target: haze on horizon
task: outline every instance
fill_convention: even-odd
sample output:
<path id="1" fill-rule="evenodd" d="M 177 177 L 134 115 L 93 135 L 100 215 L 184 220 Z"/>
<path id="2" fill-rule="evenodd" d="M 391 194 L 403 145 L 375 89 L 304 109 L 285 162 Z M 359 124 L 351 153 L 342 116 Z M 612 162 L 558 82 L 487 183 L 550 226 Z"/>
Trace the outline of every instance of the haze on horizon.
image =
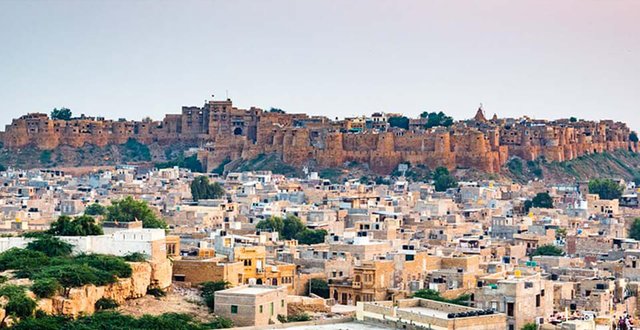
<path id="1" fill-rule="evenodd" d="M 217 100 L 225 98 L 226 90 L 237 107 L 277 107 L 293 113 L 303 112 L 334 117 L 368 114 L 376 111 L 399 112 L 414 117 L 423 111 L 443 111 L 457 119 L 471 118 L 481 102 L 488 116 L 510 117 L 610 119 L 627 122 L 634 130 L 640 129 L 640 1 L 624 0 L 511 1 L 507 0 L 463 1 L 216 1 L 4 1 L 0 2 L 0 120 L 1 130 L 13 119 L 29 112 L 49 112 L 55 107 L 67 107 L 80 114 L 117 118 L 140 119 L 147 116 L 161 120 L 166 113 L 179 113 L 182 105 L 200 105 L 215 92 Z"/>

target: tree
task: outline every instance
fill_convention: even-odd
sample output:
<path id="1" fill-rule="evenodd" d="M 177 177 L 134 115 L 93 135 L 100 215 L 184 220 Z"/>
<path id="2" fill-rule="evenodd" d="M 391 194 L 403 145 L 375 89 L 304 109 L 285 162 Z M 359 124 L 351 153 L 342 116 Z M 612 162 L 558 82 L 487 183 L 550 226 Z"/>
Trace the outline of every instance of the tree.
<path id="1" fill-rule="evenodd" d="M 436 113 L 436 112 L 429 113 L 425 111 L 426 112 L 421 113 L 420 117 L 427 119 L 427 122 L 423 128 L 427 129 L 438 126 L 442 126 L 447 127 L 453 125 L 453 118 L 447 115 L 441 111 Z"/>
<path id="2" fill-rule="evenodd" d="M 5 308 L 6 314 L 22 319 L 27 318 L 32 316 L 37 306 L 36 302 L 32 299 L 26 296 L 13 297 L 6 305 Z"/>
<path id="3" fill-rule="evenodd" d="M 629 237 L 638 240 L 640 240 L 640 218 L 636 218 L 634 219 L 629 232 Z"/>
<path id="4" fill-rule="evenodd" d="M 317 278 L 314 278 L 310 280 L 308 284 L 309 288 L 309 292 L 317 295 L 326 299 L 330 298 L 330 292 L 328 284 L 325 280 Z"/>
<path id="5" fill-rule="evenodd" d="M 148 205 L 145 201 L 139 201 L 135 200 L 130 196 L 128 196 L 123 199 L 112 202 L 112 205 L 108 206 L 105 220 L 111 222 L 123 222 L 142 221 L 144 228 L 161 228 L 166 229 L 167 225 L 165 221 L 159 218 Z"/>
<path id="6" fill-rule="evenodd" d="M 214 301 L 215 296 L 215 292 L 218 291 L 224 290 L 230 287 L 230 283 L 226 281 L 207 281 L 200 284 L 201 290 L 201 296 L 204 300 L 206 305 L 212 310 L 213 310 L 215 302 Z"/>
<path id="7" fill-rule="evenodd" d="M 539 193 L 534 197 L 532 201 L 532 205 L 533 207 L 542 208 L 553 208 L 553 200 L 549 194 L 545 192 L 546 193 Z"/>
<path id="8" fill-rule="evenodd" d="M 196 201 L 202 199 L 217 199 L 223 197 L 226 193 L 223 187 L 217 182 L 211 184 L 206 176 L 199 176 L 192 181 L 190 186 L 193 199 Z"/>
<path id="9" fill-rule="evenodd" d="M 197 155 L 193 155 L 185 158 L 182 154 L 177 158 L 179 159 L 161 163 L 155 163 L 155 167 L 159 169 L 172 168 L 176 166 L 180 168 L 184 168 L 188 169 L 192 172 L 200 173 L 205 171 L 204 170 L 201 162 L 197 159 Z"/>
<path id="10" fill-rule="evenodd" d="M 527 323 L 520 329 L 523 330 L 537 330 L 538 328 L 538 326 L 534 323 Z"/>
<path id="11" fill-rule="evenodd" d="M 588 187 L 590 194 L 598 194 L 601 199 L 611 200 L 620 198 L 623 192 L 623 187 L 613 180 L 609 179 L 593 179 L 589 181 Z"/>
<path id="12" fill-rule="evenodd" d="M 304 230 L 296 235 L 296 238 L 300 244 L 304 244 L 308 245 L 313 244 L 319 244 L 325 242 L 325 236 L 328 234 L 326 230 L 321 229 L 315 230 L 308 229 L 304 229 Z"/>
<path id="13" fill-rule="evenodd" d="M 632 131 L 629 136 L 629 140 L 633 142 L 637 142 L 639 141 L 637 133 L 634 131 Z"/>
<path id="14" fill-rule="evenodd" d="M 7 169 L 7 167 L 5 165 L 1 164 L 0 165 L 0 172 L 6 171 Z"/>
<path id="15" fill-rule="evenodd" d="M 281 233 L 281 237 L 288 240 L 293 239 L 301 232 L 307 228 L 298 217 L 291 215 L 287 215 L 283 221 L 283 227 Z"/>
<path id="16" fill-rule="evenodd" d="M 52 235 L 63 236 L 85 236 L 102 235 L 103 231 L 101 227 L 97 225 L 95 219 L 88 215 L 83 215 L 72 219 L 67 216 L 60 216 L 56 221 L 51 224 L 51 228 L 47 232 Z"/>
<path id="17" fill-rule="evenodd" d="M 279 113 L 284 114 L 285 112 L 285 111 L 279 108 L 277 108 L 271 107 L 269 110 L 270 113 Z"/>
<path id="18" fill-rule="evenodd" d="M 55 107 L 51 113 L 51 118 L 55 120 L 63 120 L 67 121 L 71 119 L 72 115 L 72 113 L 70 109 L 63 107 L 59 109 L 56 108 Z"/>
<path id="19" fill-rule="evenodd" d="M 451 175 L 446 167 L 438 167 L 434 172 L 433 176 L 434 180 L 435 190 L 440 192 L 445 191 L 450 188 L 457 187 L 458 183 L 454 176 Z"/>
<path id="20" fill-rule="evenodd" d="M 31 287 L 31 291 L 41 298 L 49 298 L 57 294 L 62 288 L 60 284 L 56 279 L 52 278 L 37 278 L 33 283 Z"/>
<path id="21" fill-rule="evenodd" d="M 577 122 L 578 120 L 577 118 L 572 116 L 572 117 L 569 118 L 569 121 L 573 123 Z"/>
<path id="22" fill-rule="evenodd" d="M 409 118 L 408 118 L 404 116 L 393 116 L 395 117 L 390 117 L 388 120 L 389 125 L 392 127 L 396 127 L 405 129 L 409 129 Z"/>
<path id="23" fill-rule="evenodd" d="M 29 250 L 41 252 L 50 257 L 60 257 L 69 256 L 72 251 L 72 245 L 68 243 L 61 241 L 59 238 L 51 236 L 47 236 L 37 239 L 34 241 L 28 243 L 26 248 Z"/>
<path id="24" fill-rule="evenodd" d="M 532 254 L 532 256 L 538 256 L 536 255 L 547 256 L 562 256 L 564 255 L 564 251 L 557 247 L 553 245 L 542 245 L 537 248 Z"/>
<path id="25" fill-rule="evenodd" d="M 123 149 L 122 154 L 125 159 L 129 161 L 151 161 L 152 158 L 149 147 L 133 138 L 129 138 L 126 143 L 122 145 Z"/>
<path id="26" fill-rule="evenodd" d="M 98 310 L 105 310 L 114 309 L 118 307 L 120 305 L 113 299 L 109 298 L 105 298 L 103 297 L 96 301 L 95 305 L 95 309 Z"/>
<path id="27" fill-rule="evenodd" d="M 85 208 L 84 214 L 87 215 L 95 216 L 100 215 L 105 215 L 106 213 L 106 209 L 107 208 L 102 205 L 97 203 L 93 203 Z"/>
<path id="28" fill-rule="evenodd" d="M 274 232 L 278 232 L 279 233 L 283 231 L 284 225 L 283 219 L 279 217 L 270 217 L 266 219 L 259 221 L 256 225 L 256 229 Z"/>

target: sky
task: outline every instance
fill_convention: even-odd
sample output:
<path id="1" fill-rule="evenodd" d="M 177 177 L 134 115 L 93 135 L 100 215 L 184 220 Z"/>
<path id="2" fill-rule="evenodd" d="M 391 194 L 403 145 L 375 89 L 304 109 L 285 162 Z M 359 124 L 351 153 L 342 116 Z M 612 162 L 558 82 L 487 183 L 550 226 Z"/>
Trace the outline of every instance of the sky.
<path id="1" fill-rule="evenodd" d="M 492 0 L 426 1 L 395 0 L 305 1 L 300 0 L 159 1 L 125 0 L 60 1 L 0 0 L 0 128 L 28 112 L 49 112 L 55 107 L 67 107 L 79 114 L 138 120 L 147 116 L 158 120 L 168 113 L 180 113 L 182 105 L 202 105 L 206 99 L 225 99 L 227 94 L 238 107 L 280 108 L 288 112 L 343 117 L 382 111 L 416 116 L 423 111 L 443 111 L 457 119 L 472 118 L 481 102 L 488 116 L 511 117 L 608 119 L 623 121 L 640 131 L 640 0 Z"/>

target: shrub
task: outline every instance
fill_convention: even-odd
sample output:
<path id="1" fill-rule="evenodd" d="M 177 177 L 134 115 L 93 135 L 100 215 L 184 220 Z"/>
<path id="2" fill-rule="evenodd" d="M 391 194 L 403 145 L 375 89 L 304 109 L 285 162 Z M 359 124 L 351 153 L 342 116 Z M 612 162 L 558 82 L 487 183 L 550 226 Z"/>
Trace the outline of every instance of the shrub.
<path id="1" fill-rule="evenodd" d="M 83 214 L 95 216 L 98 215 L 104 215 L 106 212 L 106 207 L 97 203 L 90 204 L 92 205 L 87 206 Z"/>
<path id="2" fill-rule="evenodd" d="M 114 309 L 118 307 L 119 305 L 115 300 L 108 298 L 104 298 L 104 297 L 95 302 L 95 306 L 96 310 L 103 310 Z"/>
<path id="3" fill-rule="evenodd" d="M 122 258 L 114 256 L 97 254 L 90 254 L 88 255 L 81 255 L 75 258 L 75 261 L 78 263 L 85 264 L 89 266 L 97 269 L 102 270 L 120 278 L 126 278 L 131 276 L 132 272 L 131 266 Z"/>
<path id="4" fill-rule="evenodd" d="M 43 266 L 48 264 L 50 260 L 47 255 L 39 251 L 29 250 L 16 248 L 12 248 L 0 254 L 0 271 L 4 271 L 10 269 L 16 270 L 29 269 Z"/>
<path id="5" fill-rule="evenodd" d="M 5 307 L 5 310 L 8 315 L 11 315 L 23 319 L 32 316 L 37 305 L 35 301 L 32 299 L 23 295 L 18 297 L 11 298 Z"/>
<path id="6" fill-rule="evenodd" d="M 43 298 L 49 298 L 57 294 L 62 288 L 60 284 L 57 279 L 51 278 L 41 278 L 35 280 L 32 285 L 31 289 L 38 297 Z"/>
<path id="7" fill-rule="evenodd" d="M 34 251 L 38 251 L 43 253 L 49 257 L 56 257 L 69 256 L 72 251 L 72 245 L 68 243 L 61 241 L 58 237 L 49 236 L 47 237 L 42 237 L 31 242 L 27 244 L 26 249 Z"/>
<path id="8" fill-rule="evenodd" d="M 557 247 L 553 245 L 542 245 L 537 248 L 532 254 L 534 256 L 540 255 L 545 256 L 560 256 L 564 255 L 564 251 Z"/>
<path id="9" fill-rule="evenodd" d="M 56 221 L 52 223 L 48 233 L 52 235 L 67 236 L 79 236 L 102 235 L 103 231 L 101 227 L 97 225 L 95 219 L 88 215 L 83 215 L 72 219 L 67 216 L 60 216 Z"/>
<path id="10" fill-rule="evenodd" d="M 148 256 L 145 254 L 137 252 L 133 252 L 124 256 L 123 259 L 128 262 L 144 262 L 147 260 Z"/>

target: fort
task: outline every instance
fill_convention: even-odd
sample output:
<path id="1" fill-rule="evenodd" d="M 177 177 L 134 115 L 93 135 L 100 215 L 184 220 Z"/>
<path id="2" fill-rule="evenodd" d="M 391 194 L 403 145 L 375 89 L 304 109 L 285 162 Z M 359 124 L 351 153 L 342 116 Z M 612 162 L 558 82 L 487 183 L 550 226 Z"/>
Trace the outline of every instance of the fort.
<path id="1" fill-rule="evenodd" d="M 10 149 L 33 147 L 43 150 L 51 150 L 63 145 L 80 148 L 86 145 L 103 146 L 126 143 L 130 138 L 145 144 L 155 143 L 168 145 L 179 142 L 201 146 L 198 158 L 209 172 L 227 160 L 252 159 L 262 154 L 276 154 L 286 163 L 296 166 L 309 166 L 313 168 L 339 167 L 348 162 L 367 164 L 375 173 L 388 174 L 401 163 L 423 164 L 431 168 L 444 166 L 450 169 L 470 168 L 489 173 L 497 173 L 510 157 L 515 156 L 531 161 L 543 156 L 547 161 L 565 161 L 587 154 L 623 149 L 637 152 L 639 143 L 630 141 L 630 130 L 625 123 L 608 120 L 594 121 L 562 119 L 550 121 L 521 118 L 486 118 L 481 107 L 472 119 L 453 122 L 451 126 L 426 128 L 424 118 L 410 119 L 407 129 L 392 127 L 388 119 L 401 115 L 375 113 L 369 116 L 331 120 L 327 117 L 285 113 L 281 111 L 267 111 L 254 107 L 245 110 L 234 107 L 231 100 L 206 101 L 202 107 L 184 106 L 181 114 L 167 114 L 163 121 L 144 120 L 140 121 L 114 120 L 82 116 L 68 120 L 55 120 L 42 113 L 32 113 L 13 120 L 0 135 L 4 147 Z"/>

